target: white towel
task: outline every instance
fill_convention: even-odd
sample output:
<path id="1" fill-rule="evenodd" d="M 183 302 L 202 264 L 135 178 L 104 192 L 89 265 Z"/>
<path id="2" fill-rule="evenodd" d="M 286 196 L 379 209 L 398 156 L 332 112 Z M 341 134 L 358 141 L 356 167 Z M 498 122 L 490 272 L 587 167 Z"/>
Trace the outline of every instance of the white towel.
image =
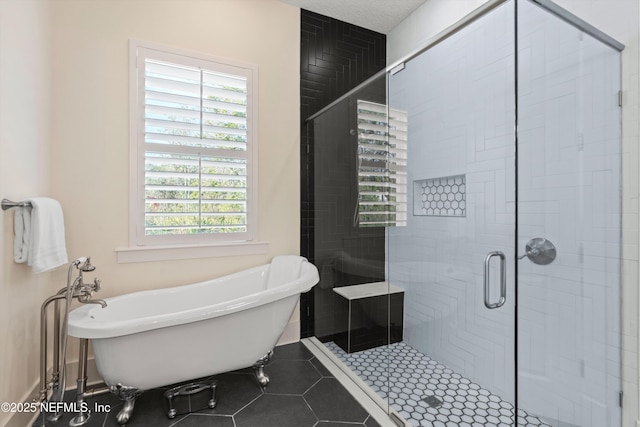
<path id="1" fill-rule="evenodd" d="M 35 273 L 50 271 L 68 262 L 65 238 L 64 221 L 62 209 L 58 201 L 48 198 L 33 198 L 28 200 L 31 204 L 30 213 L 30 223 L 26 211 L 22 211 L 22 232 L 16 228 L 16 240 L 21 240 L 21 249 L 16 249 L 18 242 L 14 246 L 14 257 L 19 253 L 21 261 L 26 255 L 28 265 L 32 267 Z M 15 227 L 20 226 L 20 219 L 18 219 Z"/>
<path id="2" fill-rule="evenodd" d="M 28 260 L 28 254 L 31 230 L 31 206 L 25 207 L 16 207 L 14 215 L 14 231 L 15 235 L 14 244 L 14 259 L 15 263 L 26 263 Z"/>
<path id="3" fill-rule="evenodd" d="M 300 277 L 302 263 L 307 260 L 301 256 L 287 255 L 283 255 L 281 256 L 277 256 L 273 258 L 269 268 L 269 274 L 267 286 L 269 289 L 295 280 Z"/>

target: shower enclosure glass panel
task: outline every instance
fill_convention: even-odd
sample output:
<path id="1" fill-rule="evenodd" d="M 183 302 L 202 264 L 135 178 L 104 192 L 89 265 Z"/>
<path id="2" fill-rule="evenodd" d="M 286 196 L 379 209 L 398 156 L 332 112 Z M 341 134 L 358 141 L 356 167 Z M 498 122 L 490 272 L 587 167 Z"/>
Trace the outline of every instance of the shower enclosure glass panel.
<path id="1" fill-rule="evenodd" d="M 377 158 L 388 156 L 384 152 L 387 135 L 386 74 L 382 73 L 314 118 L 307 125 L 308 137 L 313 140 L 313 200 L 314 224 L 313 258 L 320 274 L 320 283 L 313 289 L 315 337 L 345 363 L 352 353 L 375 347 L 381 351 L 370 370 L 353 368 L 353 373 L 375 389 L 365 388 L 371 394 L 387 392 L 387 372 L 388 360 L 385 346 L 389 339 L 387 293 L 385 281 L 385 227 L 369 224 L 380 220 L 378 213 L 389 211 L 390 188 L 387 183 L 389 172 L 385 165 L 379 167 Z"/>
<path id="2" fill-rule="evenodd" d="M 515 49 L 514 2 L 506 2 L 405 64 L 404 69 L 389 77 L 389 106 L 408 113 L 408 177 L 411 205 L 406 227 L 389 228 L 387 237 L 388 281 L 405 291 L 404 338 L 402 344 L 390 344 L 390 404 L 413 425 L 515 425 L 515 229 Z"/>
<path id="3" fill-rule="evenodd" d="M 553 426 L 621 426 L 620 394 L 621 389 L 620 366 L 621 146 L 621 110 L 618 104 L 618 92 L 620 88 L 620 53 L 547 11 L 528 1 L 519 1 L 518 8 L 518 254 L 525 257 L 518 261 L 518 404 Z M 545 238 L 556 246 L 557 256 L 551 263 L 541 265 L 526 256 L 526 244 L 533 238 Z"/>

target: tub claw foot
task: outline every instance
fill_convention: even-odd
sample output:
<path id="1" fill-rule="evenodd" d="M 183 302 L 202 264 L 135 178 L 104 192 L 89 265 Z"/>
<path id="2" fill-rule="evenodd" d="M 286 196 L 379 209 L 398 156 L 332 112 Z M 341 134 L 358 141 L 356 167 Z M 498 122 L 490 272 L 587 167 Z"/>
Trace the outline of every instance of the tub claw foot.
<path id="1" fill-rule="evenodd" d="M 191 383 L 184 385 L 175 387 L 164 392 L 164 396 L 167 401 L 168 407 L 167 415 L 171 420 L 177 415 L 177 411 L 173 405 L 173 398 L 179 396 L 186 396 L 198 393 L 207 389 L 211 389 L 211 398 L 208 403 L 208 407 L 212 409 L 216 407 L 217 403 L 216 398 L 216 392 L 218 381 L 216 380 L 207 381 L 198 383 Z"/>
<path id="2" fill-rule="evenodd" d="M 263 389 L 266 388 L 269 382 L 269 378 L 268 376 L 264 371 L 264 367 L 257 367 L 259 368 L 254 368 L 257 381 Z"/>
<path id="3" fill-rule="evenodd" d="M 254 370 L 256 378 L 259 384 L 263 389 L 266 388 L 269 382 L 269 377 L 264 371 L 265 366 L 273 356 L 273 351 L 271 351 L 258 360 L 252 367 Z"/>
<path id="4" fill-rule="evenodd" d="M 131 399 L 129 400 L 125 400 L 123 408 L 116 416 L 116 421 L 121 425 L 126 425 L 130 419 L 132 413 L 135 405 L 135 399 Z"/>
<path id="5" fill-rule="evenodd" d="M 117 395 L 124 401 L 124 405 L 122 410 L 116 415 L 116 421 L 121 425 L 126 425 L 130 419 L 133 411 L 137 397 L 141 395 L 142 391 L 135 387 L 127 386 L 120 384 L 115 385 L 117 386 L 111 386 L 111 392 Z"/>

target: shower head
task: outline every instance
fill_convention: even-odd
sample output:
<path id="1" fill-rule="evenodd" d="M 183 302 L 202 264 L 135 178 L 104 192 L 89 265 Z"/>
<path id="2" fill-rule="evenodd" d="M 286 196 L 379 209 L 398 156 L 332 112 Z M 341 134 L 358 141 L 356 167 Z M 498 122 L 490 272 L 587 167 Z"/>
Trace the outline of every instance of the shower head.
<path id="1" fill-rule="evenodd" d="M 97 268 L 91 264 L 91 262 L 90 257 L 87 257 L 87 259 L 79 268 L 84 272 L 88 272 L 93 271 Z"/>
<path id="2" fill-rule="evenodd" d="M 97 268 L 91 264 L 91 262 L 90 257 L 82 257 L 77 259 L 79 266 L 78 264 L 78 269 L 84 272 L 89 272 L 93 271 Z"/>

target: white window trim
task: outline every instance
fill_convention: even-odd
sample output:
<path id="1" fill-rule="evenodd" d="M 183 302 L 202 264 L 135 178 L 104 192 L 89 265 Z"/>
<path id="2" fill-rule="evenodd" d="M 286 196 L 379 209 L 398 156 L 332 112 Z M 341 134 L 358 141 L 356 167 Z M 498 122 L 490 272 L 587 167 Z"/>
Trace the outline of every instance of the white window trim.
<path id="1" fill-rule="evenodd" d="M 204 258 L 213 257 L 236 256 L 264 254 L 268 252 L 269 242 L 230 242 L 215 245 L 211 245 L 155 246 L 121 247 L 116 249 L 117 259 L 117 263 L 128 263 L 175 260 Z"/>
<path id="2" fill-rule="evenodd" d="M 268 242 L 258 241 L 258 166 L 257 162 L 258 128 L 258 70 L 257 65 L 184 50 L 131 38 L 129 45 L 129 101 L 130 133 L 129 246 L 116 248 L 117 263 L 141 262 L 165 260 L 260 254 L 268 253 Z M 248 201 L 253 208 L 248 210 L 249 237 L 245 240 L 218 240 L 214 242 L 205 242 L 207 236 L 198 236 L 201 241 L 150 244 L 147 239 L 141 239 L 138 230 L 145 225 L 141 221 L 139 196 L 141 184 L 144 188 L 144 171 L 140 171 L 140 155 L 144 156 L 144 147 L 138 143 L 141 131 L 140 125 L 144 120 L 140 118 L 137 57 L 137 53 L 139 48 L 210 61 L 251 70 L 249 81 L 252 89 L 250 96 L 251 120 L 248 137 L 251 142 L 247 148 L 248 170 Z"/>

